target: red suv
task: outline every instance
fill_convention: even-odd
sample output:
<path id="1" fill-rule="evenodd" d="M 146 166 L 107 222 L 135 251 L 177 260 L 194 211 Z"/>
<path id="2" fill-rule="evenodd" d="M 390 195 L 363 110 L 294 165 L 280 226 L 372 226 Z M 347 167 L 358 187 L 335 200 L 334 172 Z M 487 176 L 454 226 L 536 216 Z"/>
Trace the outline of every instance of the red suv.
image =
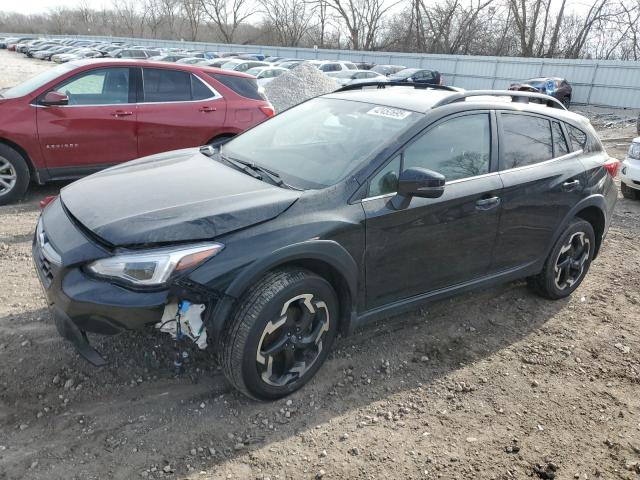
<path id="1" fill-rule="evenodd" d="M 61 180 L 78 178 L 115 164 L 156 153 L 222 141 L 259 123 L 274 114 L 273 106 L 259 93 L 255 79 L 249 75 L 201 66 L 112 59 L 71 62 L 51 69 L 13 88 L 0 92 L 0 206 L 22 197 L 32 177 L 39 185 L 51 180 Z"/>

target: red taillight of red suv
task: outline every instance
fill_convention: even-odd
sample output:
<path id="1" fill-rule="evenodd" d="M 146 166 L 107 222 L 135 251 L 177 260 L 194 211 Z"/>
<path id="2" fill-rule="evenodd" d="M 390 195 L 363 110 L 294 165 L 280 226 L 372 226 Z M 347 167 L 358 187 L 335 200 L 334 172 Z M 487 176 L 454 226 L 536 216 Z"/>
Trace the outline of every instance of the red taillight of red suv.
<path id="1" fill-rule="evenodd" d="M 258 108 L 269 118 L 272 117 L 275 115 L 275 110 L 273 106 L 269 105 L 263 105 Z"/>
<path id="2" fill-rule="evenodd" d="M 57 195 L 52 195 L 54 196 L 47 196 L 42 200 L 39 203 L 40 209 L 43 209 L 57 198 Z"/>
<path id="3" fill-rule="evenodd" d="M 615 178 L 618 172 L 620 165 L 620 161 L 616 159 L 610 158 L 610 159 L 606 161 L 603 165 L 611 177 Z"/>

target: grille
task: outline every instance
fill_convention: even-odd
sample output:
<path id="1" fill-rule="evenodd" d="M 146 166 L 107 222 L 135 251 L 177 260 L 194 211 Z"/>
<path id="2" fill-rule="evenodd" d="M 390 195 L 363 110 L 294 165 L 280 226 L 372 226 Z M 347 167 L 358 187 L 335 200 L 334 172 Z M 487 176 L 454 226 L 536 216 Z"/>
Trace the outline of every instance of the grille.
<path id="1" fill-rule="evenodd" d="M 59 256 L 52 247 L 42 226 L 42 221 L 39 221 L 36 232 L 34 251 L 35 251 L 34 260 L 42 281 L 45 288 L 49 288 L 53 280 L 55 274 L 61 263 L 61 260 Z"/>

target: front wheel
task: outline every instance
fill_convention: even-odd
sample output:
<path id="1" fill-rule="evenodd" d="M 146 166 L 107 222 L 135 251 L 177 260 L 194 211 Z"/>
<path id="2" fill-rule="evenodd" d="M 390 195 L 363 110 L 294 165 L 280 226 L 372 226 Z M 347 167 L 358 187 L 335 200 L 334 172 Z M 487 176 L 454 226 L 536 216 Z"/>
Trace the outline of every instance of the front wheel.
<path id="1" fill-rule="evenodd" d="M 6 145 L 0 143 L 0 205 L 8 204 L 21 199 L 24 195 L 28 187 L 30 180 L 30 175 L 29 168 L 25 159 L 17 151 Z"/>
<path id="2" fill-rule="evenodd" d="M 243 296 L 232 320 L 221 338 L 219 361 L 227 378 L 239 390 L 250 397 L 265 400 L 276 399 L 287 395 L 300 388 L 313 377 L 325 360 L 337 334 L 338 310 L 338 300 L 333 288 L 326 280 L 307 270 L 299 268 L 285 268 L 269 272 Z"/>
<path id="3" fill-rule="evenodd" d="M 580 285 L 589 269 L 596 245 L 594 230 L 590 223 L 584 220 L 575 218 L 567 227 L 554 246 L 545 262 L 542 272 L 535 276 L 527 278 L 528 284 L 535 292 L 544 297 L 555 300 L 569 296 Z"/>

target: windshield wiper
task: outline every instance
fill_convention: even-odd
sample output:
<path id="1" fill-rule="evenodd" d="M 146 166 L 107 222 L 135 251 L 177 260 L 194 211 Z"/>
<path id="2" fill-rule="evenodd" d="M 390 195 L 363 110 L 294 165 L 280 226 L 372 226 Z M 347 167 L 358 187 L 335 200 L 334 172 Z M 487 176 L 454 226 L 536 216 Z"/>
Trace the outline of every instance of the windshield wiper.
<path id="1" fill-rule="evenodd" d="M 239 163 L 245 167 L 251 169 L 253 172 L 266 175 L 271 181 L 274 185 L 279 186 L 286 186 L 280 175 L 273 171 L 264 167 L 257 165 L 253 163 L 229 157 L 224 157 L 231 161 Z M 219 155 L 223 156 L 222 154 Z"/>
<path id="2" fill-rule="evenodd" d="M 285 187 L 291 189 L 295 188 L 285 183 L 279 174 L 269 169 L 250 162 L 227 156 L 221 153 L 219 149 L 215 149 L 210 146 L 205 146 L 200 149 L 200 152 L 212 158 L 216 154 L 221 160 L 235 168 L 257 179 L 264 181 L 266 176 L 269 180 L 269 182 L 279 187 Z"/>

